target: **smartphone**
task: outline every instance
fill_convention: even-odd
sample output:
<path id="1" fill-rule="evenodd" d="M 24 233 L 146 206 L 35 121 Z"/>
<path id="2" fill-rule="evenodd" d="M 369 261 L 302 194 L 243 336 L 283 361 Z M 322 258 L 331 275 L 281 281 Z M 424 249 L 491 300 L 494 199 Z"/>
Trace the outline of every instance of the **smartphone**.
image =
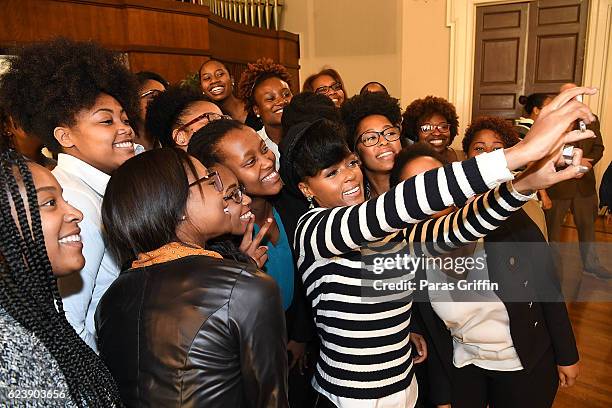
<path id="1" fill-rule="evenodd" d="M 579 129 L 581 132 L 585 132 L 587 128 L 586 125 L 583 120 L 579 120 L 578 125 L 579 123 Z M 582 103 L 583 101 L 583 95 L 579 95 L 575 97 L 577 101 Z"/>

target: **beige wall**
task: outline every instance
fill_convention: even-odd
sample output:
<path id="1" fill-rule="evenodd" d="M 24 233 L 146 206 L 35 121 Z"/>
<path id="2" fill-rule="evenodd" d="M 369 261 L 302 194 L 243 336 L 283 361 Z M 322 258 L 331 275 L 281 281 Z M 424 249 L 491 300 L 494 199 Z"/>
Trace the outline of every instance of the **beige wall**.
<path id="1" fill-rule="evenodd" d="M 442 96 L 455 103 L 460 113 L 460 125 L 463 130 L 468 124 L 465 120 L 470 117 L 473 44 L 466 44 L 466 39 L 473 39 L 474 6 L 505 2 L 494 0 L 285 0 L 282 28 L 300 34 L 300 81 L 327 66 L 337 69 L 345 81 L 349 95 L 355 94 L 365 82 L 375 80 L 385 84 L 393 96 L 400 98 L 403 109 L 414 99 L 430 95 Z M 591 0 L 591 5 L 585 62 L 585 83 L 599 87 L 601 94 L 587 102 L 600 117 L 604 142 L 607 148 L 603 158 L 595 169 L 598 183 L 612 156 L 612 38 L 612 0 Z M 459 147 L 461 138 L 457 137 L 455 147 Z"/>
<path id="2" fill-rule="evenodd" d="M 392 95 L 402 99 L 403 108 L 413 99 L 433 93 L 448 97 L 448 53 L 449 43 L 448 30 L 445 26 L 445 0 L 431 0 L 427 2 L 418 0 L 285 0 L 282 25 L 285 30 L 300 34 L 301 64 L 300 80 L 302 84 L 307 76 L 327 66 L 337 69 L 345 82 L 349 95 L 356 94 L 367 81 L 378 81 L 386 85 Z"/>

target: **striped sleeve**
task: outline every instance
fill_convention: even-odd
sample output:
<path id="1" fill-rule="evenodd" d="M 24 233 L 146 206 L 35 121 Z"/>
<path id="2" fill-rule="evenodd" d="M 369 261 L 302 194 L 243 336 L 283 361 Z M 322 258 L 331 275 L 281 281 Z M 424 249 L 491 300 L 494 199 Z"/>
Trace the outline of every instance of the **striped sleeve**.
<path id="1" fill-rule="evenodd" d="M 415 256 L 437 256 L 451 251 L 470 242 L 474 242 L 498 228 L 514 212 L 518 210 L 527 202 L 534 197 L 534 194 L 526 196 L 515 190 L 513 183 L 509 181 L 478 197 L 458 210 L 439 218 L 426 221 L 410 226 L 406 234 L 410 253 Z"/>
<path id="2" fill-rule="evenodd" d="M 312 250 L 315 258 L 330 258 L 355 250 L 367 242 L 375 241 L 425 219 L 431 215 L 457 203 L 463 204 L 469 197 L 486 192 L 500 183 L 514 179 L 509 169 L 502 149 L 461 162 L 455 162 L 438 169 L 428 171 L 405 181 L 379 197 L 354 206 L 334 208 L 320 208 L 309 211 L 299 220 L 295 243 L 299 254 L 307 248 Z"/>

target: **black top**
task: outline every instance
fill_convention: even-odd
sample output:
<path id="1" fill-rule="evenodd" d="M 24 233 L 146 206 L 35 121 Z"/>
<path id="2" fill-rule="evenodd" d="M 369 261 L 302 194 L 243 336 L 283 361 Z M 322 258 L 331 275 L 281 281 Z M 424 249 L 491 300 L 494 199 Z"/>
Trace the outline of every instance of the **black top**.
<path id="1" fill-rule="evenodd" d="M 489 280 L 499 284 L 499 290 L 494 291 L 506 307 L 509 317 L 511 335 L 514 347 L 525 371 L 530 372 L 547 350 L 552 346 L 557 365 L 572 365 L 578 361 L 578 353 L 574 336 L 565 303 L 563 302 L 550 251 L 540 230 L 522 209 L 515 213 L 497 230 L 484 238 Z M 427 367 L 429 380 L 431 402 L 440 405 L 452 402 L 451 385 L 453 358 L 453 347 L 452 338 L 444 323 L 437 315 L 428 301 L 414 303 L 413 316 L 422 330 L 428 345 Z M 426 279 L 424 270 L 417 271 L 417 279 Z M 545 300 L 540 302 L 527 299 L 540 299 Z"/>
<path id="2" fill-rule="evenodd" d="M 102 297 L 96 313 L 96 323 L 100 354 L 116 380 L 123 400 L 127 406 L 176 407 L 184 406 L 227 407 L 288 407 L 287 394 L 287 364 L 285 325 L 278 288 L 272 278 L 249 265 L 205 256 L 188 256 L 174 261 L 129 270 L 121 274 Z"/>

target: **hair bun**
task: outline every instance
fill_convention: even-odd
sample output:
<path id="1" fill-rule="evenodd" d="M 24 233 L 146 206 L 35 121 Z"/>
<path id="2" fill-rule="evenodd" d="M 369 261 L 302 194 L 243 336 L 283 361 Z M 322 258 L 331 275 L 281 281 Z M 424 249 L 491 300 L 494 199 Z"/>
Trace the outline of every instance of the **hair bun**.
<path id="1" fill-rule="evenodd" d="M 527 96 L 523 95 L 521 95 L 518 100 L 518 102 L 522 105 L 526 105 L 528 101 L 528 100 Z"/>

